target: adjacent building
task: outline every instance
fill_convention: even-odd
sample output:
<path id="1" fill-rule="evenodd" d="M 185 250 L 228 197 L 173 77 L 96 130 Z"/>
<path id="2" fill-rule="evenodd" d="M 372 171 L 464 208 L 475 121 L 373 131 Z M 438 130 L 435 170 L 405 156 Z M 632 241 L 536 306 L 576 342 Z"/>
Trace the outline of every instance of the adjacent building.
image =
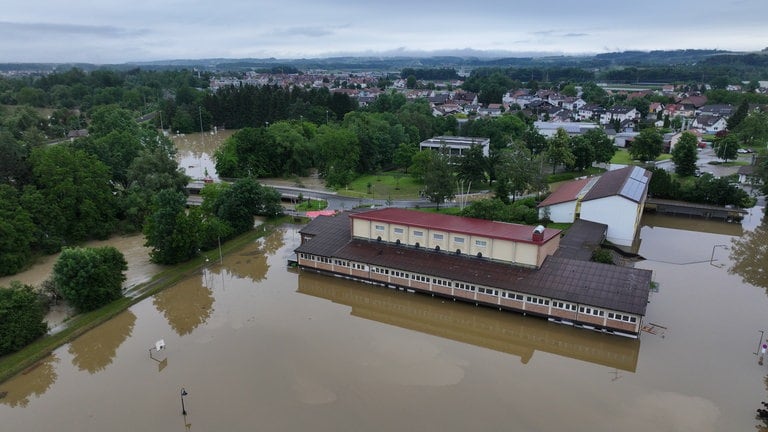
<path id="1" fill-rule="evenodd" d="M 629 166 L 616 170 L 606 172 L 598 177 L 579 179 L 564 184 L 538 205 L 540 218 L 548 218 L 554 222 L 569 223 L 579 219 L 605 224 L 608 228 L 606 238 L 610 242 L 622 246 L 632 246 L 636 235 L 645 203 L 651 173 L 641 167 Z"/>

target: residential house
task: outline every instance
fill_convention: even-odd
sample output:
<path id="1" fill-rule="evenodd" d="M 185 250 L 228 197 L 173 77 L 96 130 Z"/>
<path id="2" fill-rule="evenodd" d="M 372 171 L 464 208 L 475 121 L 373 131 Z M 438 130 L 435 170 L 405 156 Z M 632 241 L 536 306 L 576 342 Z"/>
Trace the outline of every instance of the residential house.
<path id="1" fill-rule="evenodd" d="M 623 122 L 626 120 L 631 120 L 633 121 L 640 115 L 635 107 L 621 106 L 616 105 L 607 109 L 606 112 L 601 115 L 600 120 L 600 124 L 608 124 L 617 119 L 621 122 Z"/>
<path id="2" fill-rule="evenodd" d="M 696 114 L 699 115 L 703 114 L 724 117 L 728 117 L 732 114 L 733 110 L 733 106 L 729 104 L 712 104 L 703 106 L 696 110 Z"/>
<path id="3" fill-rule="evenodd" d="M 710 134 L 714 134 L 727 128 L 727 118 L 714 115 L 703 114 L 696 117 L 693 122 L 691 126 L 692 128 L 697 129 Z"/>

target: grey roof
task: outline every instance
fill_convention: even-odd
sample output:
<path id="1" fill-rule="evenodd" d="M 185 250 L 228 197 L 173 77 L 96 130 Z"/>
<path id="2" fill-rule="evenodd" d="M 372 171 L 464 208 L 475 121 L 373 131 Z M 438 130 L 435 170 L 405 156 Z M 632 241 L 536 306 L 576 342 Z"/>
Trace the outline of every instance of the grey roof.
<path id="1" fill-rule="evenodd" d="M 561 239 L 559 249 L 555 252 L 555 256 L 559 257 L 585 261 L 591 260 L 592 252 L 602 243 L 605 238 L 608 226 L 605 224 L 593 222 L 581 219 L 577 219 L 565 233 Z"/>

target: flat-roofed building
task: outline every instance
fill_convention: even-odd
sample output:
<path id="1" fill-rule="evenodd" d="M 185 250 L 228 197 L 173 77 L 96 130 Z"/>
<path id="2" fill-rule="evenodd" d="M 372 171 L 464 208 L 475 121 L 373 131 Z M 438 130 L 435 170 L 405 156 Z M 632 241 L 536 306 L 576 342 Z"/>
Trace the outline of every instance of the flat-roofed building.
<path id="1" fill-rule="evenodd" d="M 450 156 L 461 157 L 473 146 L 480 146 L 482 149 L 483 156 L 489 156 L 490 138 L 474 137 L 442 136 L 438 136 L 422 141 L 419 145 L 419 150 L 423 150 L 428 149 L 437 151 L 441 151 L 445 150 Z"/>

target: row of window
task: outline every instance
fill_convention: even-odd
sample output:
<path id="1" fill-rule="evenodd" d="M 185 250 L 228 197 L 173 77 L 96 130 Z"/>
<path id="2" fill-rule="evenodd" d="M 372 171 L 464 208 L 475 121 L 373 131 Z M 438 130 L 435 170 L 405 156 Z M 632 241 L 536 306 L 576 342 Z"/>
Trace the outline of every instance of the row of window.
<path id="1" fill-rule="evenodd" d="M 527 296 L 526 298 L 526 302 L 534 304 L 544 305 L 547 306 L 550 304 L 550 300 L 542 298 L 537 297 Z"/>
<path id="2" fill-rule="evenodd" d="M 525 298 L 525 302 L 547 306 L 551 303 L 549 299 L 532 296 L 525 296 L 507 291 L 481 287 L 461 282 L 452 282 L 444 279 L 434 278 L 416 274 L 412 274 L 395 270 L 391 270 L 385 268 L 371 267 L 371 272 L 386 275 L 390 275 L 405 279 L 410 279 L 421 282 L 436 285 L 455 288 L 467 291 L 476 292 L 521 301 Z M 612 312 L 608 312 L 608 319 L 632 323 L 637 323 L 637 317 Z M 357 263 L 352 263 L 334 258 L 333 263 L 340 266 L 350 267 L 354 269 L 368 271 L 368 266 Z M 585 306 L 578 306 L 579 313 L 601 317 L 605 316 L 605 312 L 602 310 Z M 552 301 L 552 307 L 575 312 L 578 307 L 574 304 L 558 301 Z M 301 253 L 300 257 L 304 259 L 318 261 L 324 263 L 331 264 L 332 260 L 330 258 Z"/>
<path id="3" fill-rule="evenodd" d="M 625 322 L 636 323 L 637 319 L 637 317 L 620 314 L 609 312 L 608 314 L 608 318 L 623 321 Z"/>
<path id="4" fill-rule="evenodd" d="M 604 311 L 602 310 L 592 308 L 588 307 L 580 306 L 579 309 L 579 313 L 596 316 L 603 317 L 604 315 Z"/>
<path id="5" fill-rule="evenodd" d="M 475 240 L 475 245 L 479 247 L 487 247 L 487 241 L 483 240 Z M 444 238 L 444 234 L 434 233 L 432 238 L 437 241 L 442 241 Z M 454 237 L 453 240 L 456 244 L 464 244 L 465 240 L 463 237 Z M 394 233 L 400 235 L 404 234 L 404 228 L 394 227 Z M 385 225 L 375 225 L 375 230 L 379 232 L 385 232 Z M 412 232 L 414 237 L 423 237 L 423 231 L 416 231 L 416 230 Z"/>
<path id="6" fill-rule="evenodd" d="M 577 310 L 577 306 L 574 304 L 557 301 L 553 301 L 553 307 L 556 308 L 575 312 Z"/>

